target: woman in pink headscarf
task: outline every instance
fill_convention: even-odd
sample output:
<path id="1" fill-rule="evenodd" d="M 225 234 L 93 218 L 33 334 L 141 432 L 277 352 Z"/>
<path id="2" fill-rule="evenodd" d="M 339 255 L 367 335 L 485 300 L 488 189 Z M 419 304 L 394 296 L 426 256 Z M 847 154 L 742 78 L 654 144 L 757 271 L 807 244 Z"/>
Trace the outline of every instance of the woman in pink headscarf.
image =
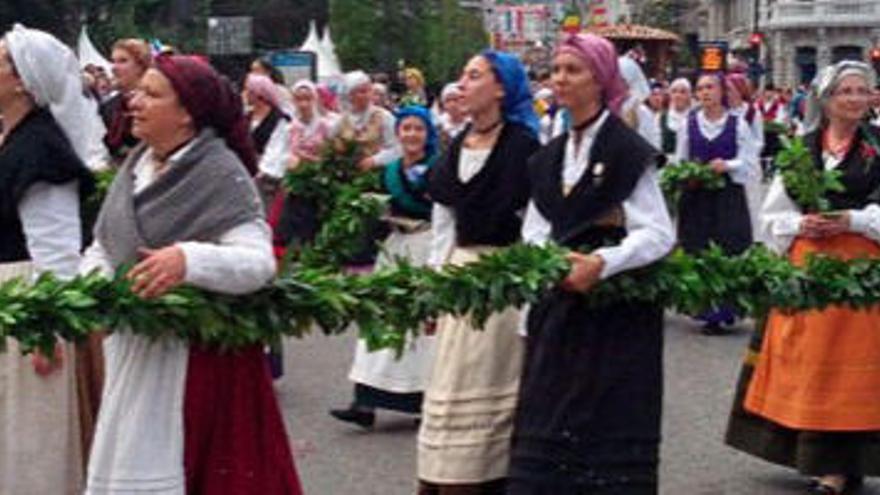
<path id="1" fill-rule="evenodd" d="M 252 73 L 247 76 L 245 83 L 244 98 L 249 110 L 251 135 L 258 157 L 258 169 L 257 180 L 264 202 L 268 205 L 278 189 L 290 157 L 290 116 L 286 115 L 281 107 L 282 102 L 280 93 L 274 82 L 267 76 Z"/>
<path id="2" fill-rule="evenodd" d="M 618 114 L 627 91 L 618 69 L 614 47 L 602 37 L 586 34 L 567 37 L 560 43 L 554 56 L 552 81 L 558 102 L 572 117 L 572 130 L 552 140 L 529 160 L 531 196 L 523 227 L 523 239 L 534 244 L 551 241 L 571 249 L 571 271 L 562 284 L 530 308 L 527 319 L 526 358 L 515 421 L 507 495 L 656 494 L 662 393 L 662 353 L 663 309 L 658 305 L 640 302 L 620 302 L 590 307 L 583 303 L 583 294 L 605 279 L 622 272 L 641 268 L 663 258 L 674 246 L 674 231 L 658 183 L 656 168 L 661 159 L 660 152 L 626 124 Z"/>

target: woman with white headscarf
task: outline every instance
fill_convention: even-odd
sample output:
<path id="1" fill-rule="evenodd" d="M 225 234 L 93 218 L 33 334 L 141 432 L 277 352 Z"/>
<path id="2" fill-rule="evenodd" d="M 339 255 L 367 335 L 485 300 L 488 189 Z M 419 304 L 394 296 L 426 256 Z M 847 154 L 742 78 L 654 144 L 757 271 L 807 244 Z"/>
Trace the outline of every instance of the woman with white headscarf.
<path id="1" fill-rule="evenodd" d="M 71 50 L 49 34 L 17 25 L 0 40 L 0 110 L 4 118 L 5 133 L 0 141 L 0 281 L 18 276 L 27 277 L 43 272 L 53 272 L 60 277 L 72 277 L 78 272 L 81 245 L 80 198 L 92 191 L 93 181 L 85 166 L 86 159 L 100 137 L 90 132 L 89 119 L 99 120 L 94 104 L 83 95 L 78 63 Z M 53 359 L 38 355 L 21 356 L 16 342 L 8 339 L 6 352 L 0 356 L 0 494 L 78 494 L 83 488 L 83 450 L 76 390 L 74 345 L 58 343 Z"/>
<path id="2" fill-rule="evenodd" d="M 647 79 L 638 63 L 630 55 L 622 55 L 618 60 L 620 73 L 629 88 L 629 94 L 621 109 L 621 116 L 626 123 L 656 148 L 660 149 L 662 145 L 659 125 L 653 114 L 644 102 L 650 95 L 651 89 Z"/>
<path id="3" fill-rule="evenodd" d="M 662 150 L 666 154 L 671 155 L 675 153 L 677 134 L 680 129 L 686 123 L 688 114 L 691 109 L 692 103 L 692 87 L 690 81 L 685 78 L 677 78 L 668 86 L 669 101 L 669 105 L 665 112 L 661 115 L 660 123 Z"/>
<path id="4" fill-rule="evenodd" d="M 787 313 L 771 311 L 762 332 L 755 333 L 742 373 L 727 435 L 727 444 L 745 452 L 816 478 L 812 494 L 846 494 L 861 483 L 861 476 L 880 476 L 880 331 L 880 314 L 876 308 L 857 310 L 833 305 L 821 311 Z M 824 194 L 834 210 L 822 214 L 801 203 L 795 191 L 788 189 L 782 176 L 776 175 L 762 209 L 762 228 L 772 248 L 787 255 L 793 264 L 802 265 L 809 256 L 818 254 L 843 259 L 880 257 L 880 146 L 880 131 L 864 123 L 875 78 L 873 68 L 861 62 L 843 61 L 820 72 L 813 84 L 807 106 L 807 134 L 803 137 L 817 168 L 839 171 L 843 190 Z"/>
<path id="5" fill-rule="evenodd" d="M 348 109 L 334 127 L 332 136 L 357 141 L 361 146 L 362 157 L 358 165 L 365 170 L 385 166 L 400 157 L 400 148 L 396 138 L 394 116 L 387 110 L 373 104 L 372 99 L 373 87 L 369 76 L 362 71 L 353 71 L 344 75 L 345 90 L 348 98 Z"/>

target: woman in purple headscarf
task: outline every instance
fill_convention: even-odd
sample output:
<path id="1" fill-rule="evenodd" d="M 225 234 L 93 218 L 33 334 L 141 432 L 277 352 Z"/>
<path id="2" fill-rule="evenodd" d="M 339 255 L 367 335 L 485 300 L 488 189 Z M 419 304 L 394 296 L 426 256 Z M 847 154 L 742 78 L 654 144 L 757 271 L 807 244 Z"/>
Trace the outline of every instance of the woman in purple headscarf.
<path id="1" fill-rule="evenodd" d="M 615 303 L 594 307 L 584 305 L 583 294 L 606 278 L 651 264 L 666 255 L 674 244 L 673 228 L 658 184 L 656 168 L 661 159 L 660 152 L 626 124 L 618 113 L 627 92 L 617 68 L 615 51 L 609 40 L 586 33 L 565 38 L 555 52 L 552 81 L 559 104 L 571 113 L 573 129 L 551 141 L 528 161 L 532 197 L 524 220 L 523 237 L 528 243 L 554 242 L 570 249 L 571 272 L 563 283 L 530 308 L 526 322 L 526 357 L 514 427 L 508 495 L 656 494 L 662 394 L 662 307 L 644 303 Z"/>
<path id="2" fill-rule="evenodd" d="M 706 73 L 697 80 L 696 92 L 700 108 L 690 113 L 685 125 L 681 127 L 677 137 L 675 163 L 687 160 L 704 164 L 723 177 L 725 185 L 722 189 L 710 190 L 697 184 L 682 193 L 678 208 L 678 234 L 681 245 L 689 254 L 702 251 L 714 243 L 720 246 L 726 254 L 733 255 L 743 252 L 752 244 L 752 227 L 745 188 L 748 183 L 756 179 L 759 173 L 758 157 L 751 131 L 743 118 L 728 108 L 726 79 L 722 73 Z M 709 335 L 723 334 L 722 324 L 732 325 L 736 318 L 735 312 L 723 307 L 698 316 L 704 323 L 703 333 Z"/>

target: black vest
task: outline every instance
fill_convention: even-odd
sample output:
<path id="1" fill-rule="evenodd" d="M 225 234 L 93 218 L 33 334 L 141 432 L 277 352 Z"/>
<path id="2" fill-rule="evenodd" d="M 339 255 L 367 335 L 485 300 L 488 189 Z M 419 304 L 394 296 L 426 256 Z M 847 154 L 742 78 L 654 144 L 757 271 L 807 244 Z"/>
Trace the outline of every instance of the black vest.
<path id="1" fill-rule="evenodd" d="M 262 156 L 270 139 L 278 124 L 283 120 L 287 120 L 287 116 L 275 107 L 272 110 L 251 133 L 257 153 Z"/>
<path id="2" fill-rule="evenodd" d="M 563 194 L 562 183 L 565 149 L 569 133 L 565 133 L 550 142 L 529 160 L 530 181 L 532 188 L 531 196 L 538 210 L 552 225 L 551 236 L 556 243 L 573 249 L 586 248 L 590 250 L 603 246 L 618 244 L 627 233 L 623 223 L 622 204 L 631 194 L 646 168 L 656 166 L 662 161 L 659 152 L 615 115 L 610 114 L 595 137 L 590 152 L 589 162 L 586 170 L 567 196 Z"/>
<path id="3" fill-rule="evenodd" d="M 18 211 L 18 205 L 30 187 L 36 183 L 45 182 L 58 185 L 79 179 L 81 198 L 92 192 L 93 181 L 90 173 L 76 154 L 61 129 L 48 111 L 36 108 L 10 132 L 0 150 L 0 263 L 24 261 L 30 258 Z"/>
<path id="4" fill-rule="evenodd" d="M 872 203 L 880 203 L 880 149 L 873 149 L 864 133 L 871 133 L 871 137 L 876 146 L 880 146 L 880 131 L 872 127 L 866 126 L 859 129 L 853 141 L 852 146 L 836 169 L 843 173 L 840 179 L 846 190 L 842 192 L 827 192 L 827 197 L 833 210 L 861 209 Z M 814 158 L 814 164 L 824 171 L 824 162 L 822 158 L 822 130 L 805 135 L 804 139 Z"/>
<path id="5" fill-rule="evenodd" d="M 453 142 L 444 159 L 432 171 L 429 177 L 429 194 L 433 201 L 453 209 L 456 227 L 456 242 L 458 246 L 505 246 L 519 241 L 522 222 L 519 212 L 527 205 L 529 194 L 527 159 L 539 148 L 539 143 L 532 133 L 520 125 L 506 123 L 483 168 L 468 183 L 462 183 L 458 176 L 459 159 L 463 141 L 468 131 L 462 132 Z"/>

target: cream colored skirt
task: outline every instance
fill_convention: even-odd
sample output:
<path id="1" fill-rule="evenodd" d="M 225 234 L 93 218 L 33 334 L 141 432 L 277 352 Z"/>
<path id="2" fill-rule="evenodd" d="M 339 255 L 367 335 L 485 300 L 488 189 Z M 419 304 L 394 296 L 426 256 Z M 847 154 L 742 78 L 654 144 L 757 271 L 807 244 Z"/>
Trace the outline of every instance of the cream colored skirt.
<path id="1" fill-rule="evenodd" d="M 6 353 L 0 353 L 0 495 L 48 494 L 68 495 L 81 494 L 83 487 L 83 466 L 78 414 L 75 374 L 75 353 L 73 344 L 63 344 L 63 365 L 46 377 L 35 374 L 30 356 L 22 356 L 16 340 L 6 339 Z M 30 278 L 33 266 L 28 263 L 0 264 L 0 282 L 17 277 Z"/>
<path id="2" fill-rule="evenodd" d="M 424 481 L 440 484 L 458 484 L 479 483 L 507 477 L 511 437 L 525 344 L 517 332 L 521 311 L 509 309 L 490 317 L 482 330 L 475 330 L 464 318 L 443 317 L 438 323 L 436 356 L 425 395 L 421 427 L 418 439 L 418 478 Z M 475 260 L 484 249 L 457 249 L 453 252 L 450 263 L 464 264 Z"/>

